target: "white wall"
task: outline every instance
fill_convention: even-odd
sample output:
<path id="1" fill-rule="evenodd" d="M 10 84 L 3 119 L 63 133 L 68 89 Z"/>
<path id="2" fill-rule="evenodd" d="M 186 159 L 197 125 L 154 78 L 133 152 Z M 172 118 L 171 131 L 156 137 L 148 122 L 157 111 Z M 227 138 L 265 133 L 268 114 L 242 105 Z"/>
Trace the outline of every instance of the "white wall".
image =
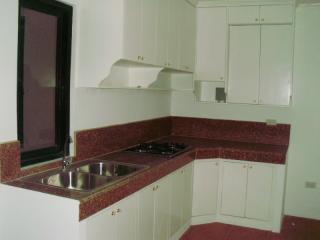
<path id="1" fill-rule="evenodd" d="M 0 143 L 3 142 L 13 140 L 17 138 L 16 102 L 17 76 L 17 52 L 18 34 L 17 30 L 18 22 L 18 1 L 8 0 L 1 0 L 0 3 L 0 52 Z"/>
<path id="2" fill-rule="evenodd" d="M 96 89 L 75 88 L 77 68 L 77 54 L 78 42 L 79 22 L 78 18 L 79 0 L 66 0 L 62 1 L 74 5 L 74 19 L 73 38 L 72 61 L 71 86 L 71 135 L 73 135 L 73 131 L 77 130 L 107 126 L 117 124 L 156 118 L 170 115 L 170 94 L 167 92 L 162 92 L 138 90 L 118 90 Z M 15 140 L 17 139 L 16 88 L 17 76 L 17 47 L 18 17 L 18 0 L 0 0 L 1 5 L 0 12 L 0 107 L 1 111 L 0 118 L 0 143 Z"/>
<path id="3" fill-rule="evenodd" d="M 177 116 L 188 116 L 221 119 L 248 120 L 249 121 L 264 121 L 267 119 L 275 119 L 281 123 L 288 123 L 292 124 L 289 157 L 286 200 L 285 207 L 286 214 L 320 219 L 320 122 L 320 107 L 319 103 L 320 79 L 320 30 L 319 26 L 320 18 L 320 6 L 312 7 L 299 7 L 297 11 L 297 22 L 295 52 L 294 89 L 293 106 L 288 108 L 282 107 L 260 106 L 233 104 L 218 104 L 196 103 L 193 94 L 177 92 L 172 94 L 172 104 L 171 114 Z M 305 189 L 305 181 L 317 182 L 318 189 Z"/>

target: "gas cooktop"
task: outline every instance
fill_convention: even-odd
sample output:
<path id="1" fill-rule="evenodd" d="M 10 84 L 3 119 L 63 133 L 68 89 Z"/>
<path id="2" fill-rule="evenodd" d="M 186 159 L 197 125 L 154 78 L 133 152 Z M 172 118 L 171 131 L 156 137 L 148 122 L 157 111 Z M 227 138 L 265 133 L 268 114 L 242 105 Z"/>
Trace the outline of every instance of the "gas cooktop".
<path id="1" fill-rule="evenodd" d="M 130 151 L 140 153 L 145 153 L 162 155 L 170 157 L 172 157 L 184 152 L 187 148 L 188 146 L 182 143 L 170 143 L 172 142 L 158 143 L 152 142 L 150 143 L 143 143 L 139 145 L 132 148 L 127 149 L 126 151 Z"/>

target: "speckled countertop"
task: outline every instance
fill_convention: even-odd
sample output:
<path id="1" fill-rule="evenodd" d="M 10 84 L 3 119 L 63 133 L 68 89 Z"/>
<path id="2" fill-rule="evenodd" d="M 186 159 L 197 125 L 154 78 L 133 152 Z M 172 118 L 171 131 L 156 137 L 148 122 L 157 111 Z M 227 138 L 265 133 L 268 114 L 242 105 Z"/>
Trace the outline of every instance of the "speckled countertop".
<path id="1" fill-rule="evenodd" d="M 79 208 L 80 212 L 79 219 L 82 220 L 107 207 L 167 175 L 179 168 L 191 162 L 195 159 L 199 160 L 209 158 L 217 158 L 241 160 L 270 163 L 279 164 L 285 164 L 288 146 L 284 145 L 273 145 L 267 144 L 221 141 L 197 138 L 168 136 L 159 141 L 180 142 L 184 143 L 189 146 L 188 151 L 172 158 L 157 155 L 128 152 L 120 152 L 110 154 L 97 158 L 103 160 L 109 160 L 128 163 L 148 165 L 150 167 L 137 174 L 124 179 L 123 180 L 94 192 L 85 192 L 75 191 L 33 183 L 26 181 L 26 178 L 22 178 L 6 183 L 14 186 L 74 199 L 80 202 Z M 92 159 L 81 162 L 81 165 L 92 161 Z"/>

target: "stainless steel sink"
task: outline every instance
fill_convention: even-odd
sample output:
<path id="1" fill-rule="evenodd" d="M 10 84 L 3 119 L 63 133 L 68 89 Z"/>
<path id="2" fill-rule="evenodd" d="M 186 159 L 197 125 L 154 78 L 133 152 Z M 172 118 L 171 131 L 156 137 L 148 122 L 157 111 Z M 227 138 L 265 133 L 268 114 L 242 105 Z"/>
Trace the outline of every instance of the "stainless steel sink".
<path id="1" fill-rule="evenodd" d="M 94 163 L 83 166 L 76 169 L 78 171 L 102 176 L 113 177 L 120 177 L 129 175 L 145 168 L 145 166 L 120 163 L 114 162 L 97 162 L 99 163 Z"/>
<path id="2" fill-rule="evenodd" d="M 41 176 L 34 176 L 26 179 L 30 181 L 61 188 L 73 190 L 84 191 L 93 191 L 105 186 L 109 185 L 124 179 L 137 173 L 149 167 L 148 166 L 131 164 L 109 161 L 98 161 L 84 165 L 77 166 L 69 169 L 67 171 L 63 170 L 46 175 L 42 174 Z"/>
<path id="3" fill-rule="evenodd" d="M 68 172 L 61 172 L 51 176 L 43 178 L 40 180 L 42 184 L 50 185 L 58 187 L 76 190 L 85 191 L 90 191 L 112 182 L 112 178 L 110 177 L 103 177 L 96 175 L 85 173 L 70 171 L 66 171 Z"/>

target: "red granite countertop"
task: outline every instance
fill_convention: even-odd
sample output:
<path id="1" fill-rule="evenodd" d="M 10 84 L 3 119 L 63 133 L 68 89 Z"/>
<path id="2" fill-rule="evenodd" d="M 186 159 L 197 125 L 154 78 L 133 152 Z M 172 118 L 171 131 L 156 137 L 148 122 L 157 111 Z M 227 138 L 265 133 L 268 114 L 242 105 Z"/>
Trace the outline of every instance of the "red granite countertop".
<path id="1" fill-rule="evenodd" d="M 107 207 L 167 175 L 179 168 L 191 162 L 195 159 L 218 158 L 250 161 L 280 164 L 285 164 L 288 146 L 284 145 L 274 145 L 255 143 L 236 142 L 194 138 L 168 136 L 159 141 L 182 142 L 189 146 L 188 150 L 182 154 L 172 158 L 149 154 L 145 154 L 129 152 L 121 152 L 105 155 L 95 159 L 108 160 L 129 163 L 148 165 L 148 168 L 137 174 L 127 178 L 121 181 L 94 192 L 86 192 L 74 191 L 32 183 L 23 178 L 7 183 L 10 185 L 47 193 L 69 198 L 79 200 L 80 215 L 78 219 L 82 220 Z M 93 160 L 92 159 L 81 162 L 82 165 Z"/>

